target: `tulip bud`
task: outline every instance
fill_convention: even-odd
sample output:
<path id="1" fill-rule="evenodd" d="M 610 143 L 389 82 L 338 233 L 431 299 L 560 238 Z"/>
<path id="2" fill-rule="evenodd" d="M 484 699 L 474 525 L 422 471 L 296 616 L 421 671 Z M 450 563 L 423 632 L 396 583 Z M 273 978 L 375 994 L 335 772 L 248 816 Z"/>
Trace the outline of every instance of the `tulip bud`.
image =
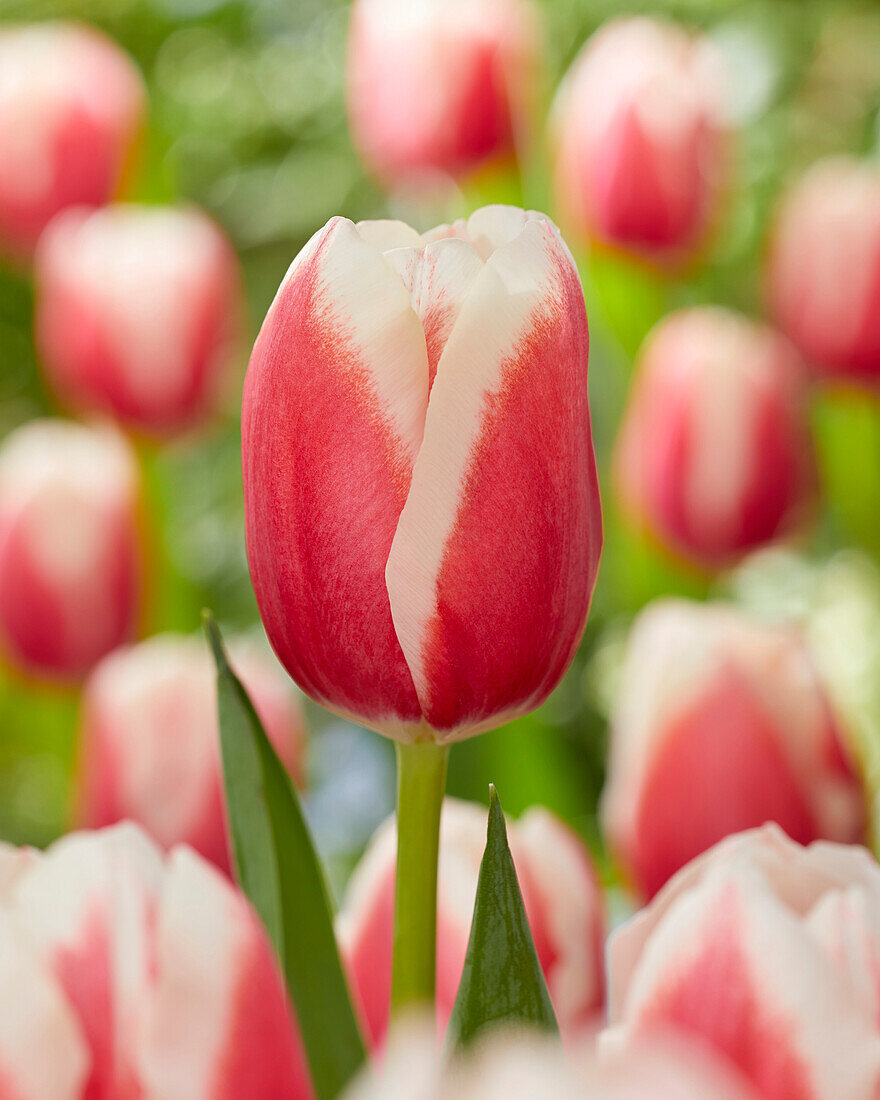
<path id="1" fill-rule="evenodd" d="M 133 635 L 139 610 L 141 560 L 137 519 L 138 481 L 135 460 L 124 440 L 113 432 L 49 419 L 27 423 L 9 435 L 0 447 L 0 644 L 7 660 L 27 673 L 55 678 L 79 677 L 107 652 Z"/>
<path id="2" fill-rule="evenodd" d="M 853 771 L 826 696 L 800 635 L 793 628 L 761 622 L 732 607 L 664 600 L 649 606 L 637 619 L 630 638 L 613 716 L 608 774 L 601 812 L 610 843 L 644 894 L 653 895 L 681 866 L 729 834 L 774 820 L 800 843 L 822 838 L 851 843 L 862 839 L 866 817 L 865 794 Z"/>
<path id="3" fill-rule="evenodd" d="M 604 26 L 587 42 L 561 87 L 554 110 L 557 153 L 555 180 L 559 204 L 574 228 L 603 242 L 662 260 L 672 260 L 692 251 L 703 242 L 717 209 L 725 169 L 727 140 L 721 118 L 720 88 L 723 80 L 719 64 L 703 36 L 695 35 L 665 21 L 642 17 L 615 19 Z"/>
<path id="4" fill-rule="evenodd" d="M 788 342 L 768 328 L 719 307 L 700 307 L 677 312 L 663 319 L 649 335 L 640 356 L 615 455 L 615 481 L 623 506 L 633 519 L 672 552 L 709 569 L 719 569 L 748 550 L 795 530 L 809 515 L 815 484 L 814 457 L 809 435 L 806 378 L 800 361 Z"/>
<path id="5" fill-rule="evenodd" d="M 456 177 L 486 161 L 512 152 L 517 131 L 524 125 L 527 91 L 534 71 L 538 29 L 531 8 L 522 0 L 357 0 L 352 8 L 348 56 L 348 103 L 353 138 L 370 170 L 390 184 L 437 171 Z"/>
<path id="6" fill-rule="evenodd" d="M 143 120 L 146 93 L 140 76 L 130 58 L 116 44 L 92 28 L 57 21 L 24 26 L 12 26 L 0 31 L 0 249 L 19 258 L 29 257 L 43 228 L 57 212 L 73 204 L 101 205 L 116 196 Z"/>
<path id="7" fill-rule="evenodd" d="M 866 911 L 880 912 L 880 868 L 863 848 L 819 842 L 804 849 L 772 825 L 727 839 L 678 873 L 651 904 L 611 937 L 609 958 L 610 1024 L 606 1042 L 618 1052 L 663 1029 L 675 1028 L 712 1048 L 752 1083 L 762 1100 L 873 1100 L 880 1092 L 880 1039 L 876 1017 L 841 963 L 828 953 L 814 926 L 825 907 L 837 908 L 842 899 L 863 898 Z M 864 954 L 859 962 L 877 988 L 876 956 Z"/>
<path id="8" fill-rule="evenodd" d="M 336 217 L 309 242 L 292 265 L 262 326 L 248 370 L 243 403 L 243 467 L 248 555 L 260 612 L 276 654 L 302 689 L 331 709 L 405 742 L 430 735 L 442 743 L 461 739 L 532 709 L 550 693 L 568 666 L 582 634 L 598 567 L 601 518 L 587 394 L 587 322 L 578 272 L 554 225 L 542 215 L 505 207 L 486 207 L 460 222 L 421 236 L 401 222 L 352 222 Z"/>
<path id="9" fill-rule="evenodd" d="M 53 978 L 64 1007 L 72 1014 L 88 1053 L 84 1091 L 16 1091 L 14 1096 L 100 1100 L 141 1097 L 177 1100 L 312 1100 L 300 1039 L 288 1007 L 284 985 L 262 927 L 240 893 L 227 880 L 188 849 L 178 847 L 167 860 L 135 826 L 125 825 L 95 833 L 74 834 L 60 841 L 25 869 L 4 901 L 29 946 Z M 29 1038 L 34 1080 L 55 1062 L 59 1024 L 37 1021 Z M 16 1001 L 30 991 L 16 989 Z"/>
<path id="10" fill-rule="evenodd" d="M 775 320 L 813 365 L 825 375 L 846 377 L 876 386 L 880 380 L 880 168 L 874 163 L 841 156 L 816 163 L 783 197 L 773 230 L 767 275 L 767 297 Z"/>
<path id="11" fill-rule="evenodd" d="M 603 906 L 592 863 L 582 842 L 553 813 L 535 807 L 509 828 L 509 838 L 526 911 L 538 955 L 561 1028 L 570 1034 L 596 1019 L 603 1003 Z M 352 878 L 338 925 L 340 942 L 370 1040 L 375 1047 L 383 1043 L 389 1017 L 397 837 L 393 817 L 379 829 Z M 446 798 L 441 820 L 438 890 L 436 995 L 438 1023 L 445 1028 L 454 1003 L 463 969 L 486 834 L 485 808 Z"/>
<path id="12" fill-rule="evenodd" d="M 53 221 L 41 240 L 36 259 L 36 335 L 47 379 L 63 402 L 75 409 L 110 414 L 132 428 L 150 434 L 166 434 L 187 427 L 205 416 L 216 404 L 237 328 L 239 302 L 237 264 L 231 246 L 216 224 L 197 210 L 114 205 L 93 212 L 80 207 L 66 212 Z"/>
<path id="13" fill-rule="evenodd" d="M 202 639 L 167 634 L 113 652 L 95 668 L 86 684 L 82 717 L 79 822 L 93 829 L 128 819 L 139 823 L 165 849 L 184 842 L 227 872 L 230 868 L 220 762 L 215 669 Z M 271 657 L 243 640 L 230 646 L 234 663 L 281 758 L 296 775 L 300 774 L 304 744 L 303 719 L 289 680 Z"/>

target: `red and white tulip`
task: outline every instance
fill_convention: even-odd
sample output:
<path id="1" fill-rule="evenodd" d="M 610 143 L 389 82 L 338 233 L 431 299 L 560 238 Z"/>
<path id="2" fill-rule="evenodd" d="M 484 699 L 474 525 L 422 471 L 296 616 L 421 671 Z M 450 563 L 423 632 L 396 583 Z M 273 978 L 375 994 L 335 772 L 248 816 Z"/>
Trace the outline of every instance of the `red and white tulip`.
<path id="1" fill-rule="evenodd" d="M 609 967 L 611 1029 L 604 1038 L 610 1049 L 624 1050 L 648 1036 L 675 1028 L 706 1044 L 743 1074 L 763 1100 L 874 1100 L 880 1090 L 880 1036 L 877 1013 L 877 951 L 880 944 L 880 869 L 865 849 L 819 841 L 805 849 L 770 825 L 727 839 L 678 873 L 651 904 L 611 937 Z"/>
<path id="2" fill-rule="evenodd" d="M 141 553 L 138 523 L 138 474 L 133 452 L 116 432 L 55 420 L 37 420 L 17 429 L 0 445 L 0 649 L 8 663 L 29 674 L 63 679 L 80 677 L 101 657 L 134 634 L 140 609 L 141 581 Z"/>
<path id="3" fill-rule="evenodd" d="M 0 1037 L 0 1083 L 10 1096 L 37 1100 L 87 1097 L 91 1100 L 243 1100 L 310 1100 L 311 1094 L 298 1032 L 289 1009 L 284 985 L 262 927 L 240 893 L 218 872 L 185 847 L 176 849 L 167 860 L 134 826 L 125 825 L 95 833 L 73 834 L 26 862 L 5 889 L 0 906 L 0 961 L 34 973 L 5 1000 L 17 1009 L 18 1024 Z M 4 1058 L 6 1040 L 24 1043 Z"/>
<path id="4" fill-rule="evenodd" d="M 42 230 L 56 213 L 73 204 L 101 205 L 117 195 L 143 121 L 146 100 L 143 82 L 131 59 L 116 44 L 93 28 L 58 21 L 28 25 L 12 25 L 0 31 L 0 250 L 19 259 L 29 258 Z"/>
<path id="5" fill-rule="evenodd" d="M 183 842 L 226 871 L 230 869 L 220 762 L 215 669 L 202 639 L 165 634 L 114 652 L 99 663 L 86 683 L 81 726 L 78 821 L 86 827 L 97 828 L 128 819 L 139 823 L 165 850 Z M 269 654 L 243 639 L 231 643 L 232 659 L 281 758 L 295 776 L 300 777 L 304 744 L 303 716 L 289 680 Z"/>
<path id="6" fill-rule="evenodd" d="M 119 204 L 93 211 L 83 208 L 70 209 L 52 222 L 41 240 L 36 257 L 36 336 L 46 377 L 60 399 L 75 410 L 107 414 L 144 433 L 162 435 L 181 430 L 204 418 L 217 405 L 239 324 L 240 299 L 237 261 L 229 241 L 213 221 L 196 209 L 147 207 Z"/>
<path id="7" fill-rule="evenodd" d="M 651 897 L 679 868 L 729 834 L 774 821 L 801 844 L 821 839 L 855 843 L 863 838 L 867 814 L 866 795 L 854 769 L 826 695 L 800 634 L 792 627 L 762 622 L 732 607 L 665 599 L 650 606 L 638 617 L 629 642 L 613 714 L 608 772 L 601 813 L 610 844 L 641 891 Z"/>
<path id="8" fill-rule="evenodd" d="M 841 157 L 819 161 L 784 194 L 772 233 L 766 282 L 769 305 L 777 323 L 821 374 L 875 385 L 880 384 L 880 167 L 874 162 Z"/>
<path id="9" fill-rule="evenodd" d="M 815 467 L 808 420 L 806 370 L 791 345 L 771 329 L 719 307 L 697 307 L 670 314 L 653 329 L 642 349 L 615 453 L 615 482 L 624 510 L 655 539 L 675 554 L 710 569 L 722 567 L 752 548 L 797 531 L 809 517 L 815 490 Z"/>
<path id="10" fill-rule="evenodd" d="M 705 38 L 655 18 L 618 18 L 605 25 L 587 42 L 561 87 L 555 107 L 554 128 L 557 156 L 555 174 L 557 196 L 568 222 L 585 236 L 662 261 L 678 260 L 702 245 L 713 222 L 727 172 L 728 140 L 722 120 L 721 99 L 723 73 Z"/>
<path id="11" fill-rule="evenodd" d="M 530 7 L 522 0 L 356 0 L 351 15 L 347 70 L 349 115 L 354 141 L 370 170 L 388 183 L 399 183 L 440 172 L 454 178 L 486 161 L 513 153 L 516 137 L 526 122 L 528 88 L 533 77 L 540 29 Z"/>
<path id="12" fill-rule="evenodd" d="M 603 961 L 604 937 L 603 902 L 590 857 L 581 840 L 551 812 L 534 807 L 509 828 L 510 845 L 535 945 L 561 1027 L 569 1036 L 596 1022 L 604 1000 Z M 391 818 L 379 829 L 352 878 L 338 926 L 341 947 L 370 1040 L 375 1047 L 384 1042 L 389 1017 L 397 838 L 395 820 Z M 438 1025 L 446 1026 L 456 996 L 467 948 L 486 831 L 485 808 L 448 798 L 444 803 L 441 821 L 438 891 L 436 993 Z"/>
<path id="13" fill-rule="evenodd" d="M 545 699 L 570 663 L 584 628 L 601 548 L 601 517 L 587 393 L 588 332 L 583 296 L 574 261 L 554 225 L 542 215 L 496 205 L 422 237 L 402 222 L 353 222 L 334 217 L 295 259 L 265 320 L 250 362 L 243 400 L 243 467 L 249 564 L 264 625 L 278 657 L 303 690 L 326 706 L 400 740 L 425 738 L 427 725 L 437 741 L 452 742 L 528 711 Z"/>

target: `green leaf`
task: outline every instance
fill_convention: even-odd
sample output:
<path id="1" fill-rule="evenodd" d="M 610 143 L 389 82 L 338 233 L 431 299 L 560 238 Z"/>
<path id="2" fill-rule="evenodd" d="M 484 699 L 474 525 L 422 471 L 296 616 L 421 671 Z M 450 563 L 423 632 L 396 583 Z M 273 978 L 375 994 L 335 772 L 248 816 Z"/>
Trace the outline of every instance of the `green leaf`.
<path id="1" fill-rule="evenodd" d="M 529 1026 L 556 1033 L 558 1026 L 531 935 L 507 839 L 505 820 L 495 788 L 490 785 L 490 804 L 486 847 L 481 864 L 469 942 L 462 976 L 446 1037 L 447 1048 L 451 1051 L 465 1047 L 488 1028 L 499 1025 Z"/>
<path id="2" fill-rule="evenodd" d="M 266 735 L 250 699 L 228 663 L 218 626 L 207 612 L 203 624 L 217 664 L 220 737 L 232 844 L 239 882 L 259 914 L 278 953 L 296 1011 L 317 1100 L 334 1100 L 365 1060 L 365 1051 L 343 971 L 333 928 L 330 897 L 295 788 Z"/>

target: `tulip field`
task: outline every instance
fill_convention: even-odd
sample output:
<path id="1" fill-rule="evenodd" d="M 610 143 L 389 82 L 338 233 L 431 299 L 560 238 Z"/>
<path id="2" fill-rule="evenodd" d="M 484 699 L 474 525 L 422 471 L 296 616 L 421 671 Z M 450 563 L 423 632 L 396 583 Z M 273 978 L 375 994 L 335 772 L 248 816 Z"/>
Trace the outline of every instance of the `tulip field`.
<path id="1" fill-rule="evenodd" d="M 880 1100 L 880 7 L 868 0 L 234 0 L 0 0 L 0 1100 Z"/>

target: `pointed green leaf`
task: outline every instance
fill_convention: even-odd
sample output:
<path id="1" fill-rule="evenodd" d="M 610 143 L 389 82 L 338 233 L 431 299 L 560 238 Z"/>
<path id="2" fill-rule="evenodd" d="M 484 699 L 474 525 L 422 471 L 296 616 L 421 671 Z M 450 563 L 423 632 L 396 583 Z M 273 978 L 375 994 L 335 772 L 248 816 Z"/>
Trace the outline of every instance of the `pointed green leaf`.
<path id="1" fill-rule="evenodd" d="M 239 882 L 259 914 L 277 950 L 296 1011 L 317 1100 L 334 1100 L 363 1062 L 366 1055 L 342 968 L 333 928 L 330 897 L 295 788 L 266 735 L 248 695 L 230 667 L 216 622 L 206 613 L 204 626 L 217 664 L 220 740 L 232 843 Z"/>
<path id="2" fill-rule="evenodd" d="M 508 843 L 504 816 L 494 786 L 490 786 L 490 804 L 486 847 L 481 864 L 470 936 L 462 977 L 446 1036 L 447 1048 L 451 1051 L 466 1046 L 484 1030 L 498 1024 L 529 1026 L 556 1033 L 558 1027 L 526 916 Z"/>

